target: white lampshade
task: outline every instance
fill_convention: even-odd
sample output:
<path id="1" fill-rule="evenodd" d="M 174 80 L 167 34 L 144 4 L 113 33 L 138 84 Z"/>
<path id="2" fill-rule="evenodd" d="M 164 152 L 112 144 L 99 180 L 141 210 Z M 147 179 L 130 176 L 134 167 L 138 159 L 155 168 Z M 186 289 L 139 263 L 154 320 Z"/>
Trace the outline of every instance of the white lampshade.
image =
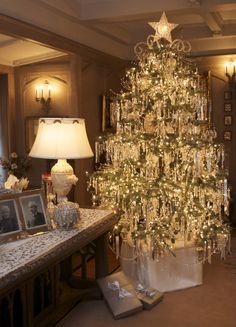
<path id="1" fill-rule="evenodd" d="M 37 135 L 35 141 L 31 150 L 29 156 L 38 158 L 51 159 L 73 159 L 86 158 L 93 157 L 93 153 L 88 140 L 85 125 L 85 120 L 80 118 L 39 118 L 39 125 Z"/>

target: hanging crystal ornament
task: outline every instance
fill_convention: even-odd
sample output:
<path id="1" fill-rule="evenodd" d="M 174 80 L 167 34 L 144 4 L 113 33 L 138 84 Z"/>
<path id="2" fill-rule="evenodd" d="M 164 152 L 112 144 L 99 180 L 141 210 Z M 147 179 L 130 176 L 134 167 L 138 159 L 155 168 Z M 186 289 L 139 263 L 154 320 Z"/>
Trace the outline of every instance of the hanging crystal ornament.
<path id="1" fill-rule="evenodd" d="M 187 41 L 177 40 L 171 41 L 169 33 L 175 26 L 168 23 L 164 34 L 158 29 L 165 20 L 163 15 L 163 22 L 155 23 L 155 35 L 150 35 L 145 43 L 138 43 L 134 48 L 139 61 L 136 65 L 127 71 L 126 79 L 122 83 L 124 90 L 113 99 L 113 114 L 117 120 L 115 133 L 99 138 L 96 143 L 96 161 L 100 161 L 98 169 L 90 178 L 89 187 L 93 195 L 93 204 L 114 209 L 121 208 L 124 212 L 114 236 L 119 232 L 123 238 L 128 239 L 136 254 L 141 256 L 144 249 L 148 249 L 151 257 L 155 259 L 169 253 L 175 242 L 195 242 L 203 260 L 210 260 L 212 253 L 218 250 L 222 252 L 228 239 L 229 229 L 224 221 L 228 211 L 230 196 L 228 185 L 224 151 L 223 146 L 215 143 L 216 131 L 207 120 L 210 116 L 203 83 L 194 62 L 186 58 L 191 46 Z"/>

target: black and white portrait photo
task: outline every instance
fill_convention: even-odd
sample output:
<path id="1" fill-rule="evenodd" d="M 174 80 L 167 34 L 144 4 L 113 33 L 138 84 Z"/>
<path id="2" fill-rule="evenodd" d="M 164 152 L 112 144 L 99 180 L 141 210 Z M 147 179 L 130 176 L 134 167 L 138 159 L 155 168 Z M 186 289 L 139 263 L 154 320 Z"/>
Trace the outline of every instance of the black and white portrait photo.
<path id="1" fill-rule="evenodd" d="M 12 200 L 1 200 L 0 203 L 0 234 L 5 234 L 17 232 L 21 229 L 20 228 L 19 217 L 17 207 L 15 201 L 16 200 L 10 199 Z"/>
<path id="2" fill-rule="evenodd" d="M 24 196 L 20 197 L 20 201 L 24 218 L 25 224 L 27 229 L 37 228 L 38 227 L 47 225 L 47 222 L 43 203 L 42 198 L 40 194 L 38 194 L 34 195 Z"/>

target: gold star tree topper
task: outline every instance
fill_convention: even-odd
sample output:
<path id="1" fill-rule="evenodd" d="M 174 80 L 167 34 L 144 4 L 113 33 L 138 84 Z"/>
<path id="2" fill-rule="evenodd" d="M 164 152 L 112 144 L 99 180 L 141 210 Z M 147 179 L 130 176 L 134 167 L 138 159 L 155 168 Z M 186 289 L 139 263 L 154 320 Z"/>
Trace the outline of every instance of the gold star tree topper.
<path id="1" fill-rule="evenodd" d="M 169 23 L 165 14 L 165 12 L 164 11 L 159 22 L 151 22 L 147 23 L 155 30 L 155 35 L 159 37 L 160 38 L 164 38 L 170 42 L 172 42 L 171 33 L 171 32 L 174 28 L 178 26 L 178 24 L 170 23 Z"/>

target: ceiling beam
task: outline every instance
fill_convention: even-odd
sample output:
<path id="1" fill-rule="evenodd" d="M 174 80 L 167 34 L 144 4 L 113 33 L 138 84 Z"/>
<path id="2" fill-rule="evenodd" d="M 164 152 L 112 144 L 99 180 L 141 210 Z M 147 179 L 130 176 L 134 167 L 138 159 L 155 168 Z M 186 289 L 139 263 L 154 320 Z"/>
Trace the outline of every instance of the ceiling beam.
<path id="1" fill-rule="evenodd" d="M 202 11 L 213 12 L 220 10 L 231 10 L 236 9 L 236 5 L 235 0 L 186 0 L 170 0 L 166 1 L 148 0 L 143 1 L 125 0 L 113 1 L 102 0 L 98 1 L 91 1 L 87 3 L 81 3 L 80 21 L 97 21 L 101 20 L 106 21 L 113 21 L 136 20 L 145 18 L 156 15 L 156 19 L 160 18 L 162 12 L 166 11 L 167 16 L 173 13 L 182 15 L 183 11 L 190 13 L 199 9 Z M 212 18 L 209 18 L 209 24 L 216 24 L 211 22 Z"/>
<path id="2" fill-rule="evenodd" d="M 106 24 L 94 24 L 92 28 L 93 29 L 98 31 L 98 32 L 108 36 L 112 39 L 116 39 L 119 42 L 128 45 L 132 44 L 133 40 L 131 33 L 127 32 L 125 29 L 118 26 L 114 24 L 110 24 L 109 26 Z"/>
<path id="3" fill-rule="evenodd" d="M 103 52 L 92 48 L 58 34 L 52 32 L 16 19 L 5 15 L 0 14 L 0 33 L 1 33 L 25 40 L 48 47 L 50 47 L 56 50 L 63 51 L 69 54 L 76 54 L 96 62 L 105 63 L 114 62 L 123 66 L 124 65 L 124 61 L 111 55 L 107 54 Z"/>
<path id="4" fill-rule="evenodd" d="M 194 5 L 188 0 L 177 0 L 160 1 L 154 0 L 136 1 L 130 0 L 108 1 L 100 1 L 87 3 L 83 3 L 81 7 L 81 15 L 80 17 L 81 21 L 102 20 L 113 21 L 134 20 L 146 18 L 148 16 L 152 17 L 156 14 L 156 19 L 160 18 L 162 12 L 167 11 L 177 11 L 181 12 L 182 10 L 191 9 L 194 7 L 198 7 L 200 5 Z M 213 0 L 214 2 L 217 0 Z"/>
<path id="5" fill-rule="evenodd" d="M 215 16 L 214 17 L 214 13 L 207 12 L 203 12 L 201 15 L 209 29 L 213 32 L 211 33 L 215 33 L 219 34 L 222 31 L 221 26 L 218 22 Z"/>
<path id="6" fill-rule="evenodd" d="M 53 10 L 55 13 L 55 11 L 59 14 L 64 16 L 64 17 L 68 16 L 72 17 L 76 19 L 79 19 L 81 15 L 81 6 L 79 2 L 75 0 L 31 0 L 31 1 L 36 3 L 42 7 L 46 9 Z"/>
<path id="7" fill-rule="evenodd" d="M 236 35 L 235 36 L 221 37 L 222 36 L 217 37 L 213 37 L 201 39 L 195 39 L 189 40 L 192 48 L 191 54 L 196 56 L 201 55 L 220 54 L 224 54 L 235 53 Z"/>

